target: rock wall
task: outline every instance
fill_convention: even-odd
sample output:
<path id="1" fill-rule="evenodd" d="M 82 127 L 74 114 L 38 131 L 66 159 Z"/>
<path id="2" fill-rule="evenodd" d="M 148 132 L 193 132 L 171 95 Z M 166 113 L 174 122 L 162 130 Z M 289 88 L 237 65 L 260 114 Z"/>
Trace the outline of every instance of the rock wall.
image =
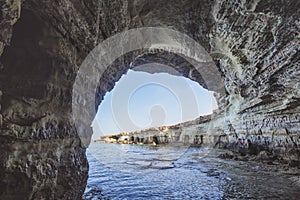
<path id="1" fill-rule="evenodd" d="M 211 54 L 217 57 L 221 69 L 225 75 L 224 79 L 227 92 L 229 93 L 228 100 L 230 106 L 226 111 L 226 119 L 228 126 L 226 133 L 233 133 L 229 140 L 233 143 L 242 143 L 239 141 L 248 141 L 241 144 L 243 146 L 248 147 L 248 143 L 258 145 L 262 148 L 284 154 L 291 154 L 293 159 L 299 159 L 299 90 L 299 84 L 297 80 L 300 80 L 299 50 L 300 46 L 299 33 L 299 17 L 300 11 L 293 6 L 299 6 L 299 2 L 293 1 L 289 1 L 285 2 L 281 1 L 271 4 L 271 1 L 245 1 L 237 4 L 233 1 L 229 2 L 219 2 L 213 5 L 213 15 L 216 23 L 210 35 Z"/>
<path id="2" fill-rule="evenodd" d="M 299 156 L 300 103 L 300 75 L 299 54 L 300 4 L 298 0 L 273 1 L 269 0 L 203 0 L 199 1 L 189 0 L 152 1 L 142 0 L 103 0 L 99 1 L 67 0 L 62 1 L 4 0 L 0 2 L 0 146 L 1 153 L 0 166 L 0 199 L 44 199 L 80 199 L 86 184 L 88 168 L 85 152 L 71 118 L 71 102 L 72 88 L 78 68 L 86 56 L 96 45 L 114 34 L 131 28 L 152 26 L 168 27 L 185 33 L 200 43 L 211 56 L 218 67 L 222 76 L 226 91 L 226 98 L 224 104 L 220 104 L 221 114 L 213 120 L 213 129 L 216 135 L 226 135 L 231 145 L 245 140 L 255 144 L 267 146 L 272 149 Z M 105 93 L 113 88 L 114 84 L 129 67 L 130 61 L 139 64 L 156 59 L 186 69 L 187 65 L 181 63 L 179 58 L 165 54 L 150 55 L 146 52 L 136 52 L 129 55 L 125 55 L 108 68 L 100 83 L 98 92 L 95 96 L 95 107 L 99 104 Z M 197 82 L 207 87 L 199 75 Z M 190 73 L 186 73 L 182 69 L 182 75 L 191 78 Z"/>
<path id="3" fill-rule="evenodd" d="M 7 22 L 1 21 L 4 25 L 4 29 L 9 30 L 4 36 L 8 39 L 2 43 L 6 45 L 0 59 L 2 68 L 0 73 L 2 97 L 0 103 L 1 107 L 0 124 L 1 122 L 0 139 L 1 160 L 0 165 L 0 199 L 80 199 L 85 187 L 85 183 L 87 179 L 88 165 L 85 154 L 85 149 L 80 146 L 81 141 L 69 119 L 71 108 L 70 104 L 71 98 L 71 88 L 76 75 L 76 65 L 73 59 L 76 55 L 68 56 L 74 52 L 74 48 L 67 39 L 62 37 L 54 28 L 29 9 L 23 8 L 21 15 L 7 15 L 15 19 Z M 14 7 L 3 7 L 15 11 Z M 11 13 L 6 9 L 5 12 Z M 12 24 L 17 21 L 13 27 Z M 81 185 L 79 180 L 83 182 Z"/>

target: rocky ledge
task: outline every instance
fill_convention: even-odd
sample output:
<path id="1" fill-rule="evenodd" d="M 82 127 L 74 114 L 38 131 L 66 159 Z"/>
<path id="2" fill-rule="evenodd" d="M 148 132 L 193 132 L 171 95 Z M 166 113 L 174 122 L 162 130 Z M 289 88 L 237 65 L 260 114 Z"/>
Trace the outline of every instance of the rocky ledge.
<path id="1" fill-rule="evenodd" d="M 233 130 L 229 133 L 225 134 L 222 130 L 218 130 L 214 128 L 214 132 L 211 132 L 211 128 L 214 118 L 218 116 L 217 114 L 212 114 L 214 115 L 201 116 L 197 119 L 170 126 L 153 127 L 147 129 L 130 132 L 124 132 L 117 134 L 103 136 L 99 141 L 103 142 L 125 144 L 134 144 L 159 145 L 181 145 L 195 147 L 218 148 L 231 150 L 231 153 L 220 154 L 219 158 L 247 161 L 260 161 L 269 164 L 279 165 L 280 164 L 292 167 L 298 167 L 300 170 L 300 152 L 297 145 L 289 147 L 282 145 L 278 145 L 274 144 L 274 138 L 261 135 L 256 136 L 263 137 L 261 141 L 250 135 L 239 135 Z"/>

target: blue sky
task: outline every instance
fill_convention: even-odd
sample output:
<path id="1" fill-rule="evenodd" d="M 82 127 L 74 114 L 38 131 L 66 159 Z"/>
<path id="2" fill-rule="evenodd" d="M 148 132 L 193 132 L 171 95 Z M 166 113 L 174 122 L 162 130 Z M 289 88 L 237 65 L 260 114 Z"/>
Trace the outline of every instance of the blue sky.
<path id="1" fill-rule="evenodd" d="M 212 113 L 212 110 L 218 108 L 212 92 L 208 91 L 195 82 L 181 76 L 176 76 L 165 73 L 160 73 L 152 74 L 144 72 L 129 70 L 116 84 L 112 91 L 107 93 L 99 106 L 98 111 L 92 124 L 94 134 L 92 139 L 97 139 L 103 135 L 143 129 L 155 126 L 170 125 L 193 119 L 199 116 Z"/>

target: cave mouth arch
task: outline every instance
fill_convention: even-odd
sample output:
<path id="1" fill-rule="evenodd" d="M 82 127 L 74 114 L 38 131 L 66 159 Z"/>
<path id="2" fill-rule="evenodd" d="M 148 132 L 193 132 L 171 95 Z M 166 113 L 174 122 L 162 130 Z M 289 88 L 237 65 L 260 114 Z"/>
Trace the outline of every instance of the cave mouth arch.
<path id="1" fill-rule="evenodd" d="M 106 135 L 117 134 L 124 132 L 128 133 L 155 127 L 170 126 L 194 120 L 201 116 L 210 115 L 217 109 L 216 102 L 213 92 L 205 89 L 196 82 L 180 75 L 172 75 L 168 73 L 152 73 L 141 71 L 137 71 L 134 69 L 129 69 L 119 80 L 111 91 L 107 92 L 102 100 L 92 124 L 93 130 L 92 141 L 97 140 Z M 139 66 L 139 69 L 158 66 L 167 70 L 169 66 L 160 65 L 150 64 Z"/>
<path id="2" fill-rule="evenodd" d="M 112 89 L 112 85 L 100 90 L 99 88 L 103 87 L 100 81 L 106 72 L 110 77 L 119 77 L 127 71 L 129 67 L 134 67 L 133 61 L 137 60 L 142 57 L 150 53 L 168 52 L 174 54 L 176 58 L 181 57 L 188 63 L 191 65 L 193 70 L 184 75 L 179 71 L 184 76 L 191 77 L 195 70 L 200 74 L 205 83 L 205 86 L 210 90 L 222 95 L 225 94 L 222 80 L 218 69 L 211 57 L 201 45 L 191 38 L 177 31 L 166 28 L 143 27 L 143 28 L 131 29 L 115 35 L 109 38 L 97 46 L 87 57 L 82 64 L 79 70 L 73 87 L 72 100 L 72 109 L 73 121 L 75 125 L 83 146 L 87 148 L 91 140 L 92 133 L 91 124 L 96 114 L 97 107 L 105 92 Z M 131 62 L 127 64 L 113 65 L 116 59 L 131 52 L 135 52 L 124 58 L 125 62 Z M 204 85 L 198 79 L 199 84 Z M 113 84 L 117 81 L 114 79 Z M 159 72 L 159 69 L 154 70 Z M 186 68 L 179 68 L 182 70 Z M 104 93 L 98 91 L 105 91 Z M 162 63 L 159 59 L 159 63 Z M 167 57 L 166 59 L 171 59 Z"/>

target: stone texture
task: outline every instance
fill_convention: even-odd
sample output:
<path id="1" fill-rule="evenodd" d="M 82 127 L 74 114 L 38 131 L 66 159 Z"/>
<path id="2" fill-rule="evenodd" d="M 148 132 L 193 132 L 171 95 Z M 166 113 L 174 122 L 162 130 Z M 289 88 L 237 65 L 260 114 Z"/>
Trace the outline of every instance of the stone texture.
<path id="1" fill-rule="evenodd" d="M 36 198 L 41 199 L 80 199 L 86 183 L 88 168 L 85 152 L 71 119 L 71 98 L 72 88 L 78 68 L 85 57 L 98 43 L 119 32 L 136 27 L 157 26 L 171 28 L 185 33 L 200 43 L 211 56 L 220 70 L 226 90 L 225 102 L 219 104 L 221 112 L 212 119 L 213 126 L 211 130 L 216 137 L 225 142 L 227 147 L 237 151 L 251 147 L 266 149 L 285 155 L 294 160 L 299 159 L 300 99 L 299 39 L 300 19 L 300 2 L 296 0 L 275 1 L 267 0 L 203 0 L 199 1 L 189 0 L 152 1 L 144 0 L 103 0 L 99 1 L 67 0 L 59 1 L 39 0 L 1 0 L 0 5 L 0 142 L 1 157 L 0 166 L 0 199 Z M 119 58 L 106 72 L 99 82 L 99 88 L 95 98 L 95 108 L 99 104 L 105 93 L 113 88 L 114 84 L 129 67 L 129 63 L 133 62 L 136 66 L 153 60 L 164 63 L 169 63 L 174 67 L 182 66 L 181 74 L 197 81 L 208 88 L 201 75 L 190 76 L 188 63 L 181 63 L 182 59 L 167 52 L 154 54 L 150 54 L 144 51 L 137 51 Z"/>
<path id="2" fill-rule="evenodd" d="M 3 52 L 4 47 L 10 43 L 10 41 L 12 34 L 12 28 L 20 16 L 21 12 L 21 7 L 22 1 L 20 0 L 14 0 L 10 1 L 1 1 L 0 4 L 1 11 L 0 26 L 1 30 L 0 37 L 0 56 Z"/>

